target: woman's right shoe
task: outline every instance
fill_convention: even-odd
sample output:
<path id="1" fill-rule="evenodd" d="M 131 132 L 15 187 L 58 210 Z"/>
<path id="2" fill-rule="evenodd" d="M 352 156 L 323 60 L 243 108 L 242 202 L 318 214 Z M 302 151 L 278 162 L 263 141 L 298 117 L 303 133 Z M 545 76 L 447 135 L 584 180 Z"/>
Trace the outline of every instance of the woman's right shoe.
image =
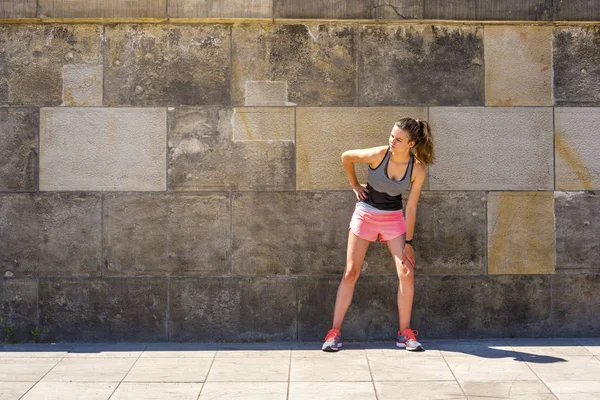
<path id="1" fill-rule="evenodd" d="M 398 331 L 396 345 L 399 348 L 404 348 L 410 351 L 422 351 L 423 347 L 416 339 L 416 335 L 418 335 L 418 331 L 414 331 L 410 328 L 406 328 L 403 332 Z"/>
<path id="2" fill-rule="evenodd" d="M 325 337 L 325 341 L 322 346 L 322 351 L 334 352 L 339 350 L 342 346 L 342 339 L 341 332 L 337 329 L 330 329 Z"/>

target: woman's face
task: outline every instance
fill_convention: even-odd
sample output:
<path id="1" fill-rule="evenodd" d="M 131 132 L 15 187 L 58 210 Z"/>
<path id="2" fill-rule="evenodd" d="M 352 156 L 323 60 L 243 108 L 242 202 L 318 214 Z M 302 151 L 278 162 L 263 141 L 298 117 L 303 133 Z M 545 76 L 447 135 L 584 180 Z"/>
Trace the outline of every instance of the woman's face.
<path id="1" fill-rule="evenodd" d="M 390 146 L 392 150 L 402 152 L 407 151 L 414 146 L 414 142 L 409 142 L 409 138 L 408 133 L 398 127 L 395 124 L 390 134 L 389 141 Z"/>

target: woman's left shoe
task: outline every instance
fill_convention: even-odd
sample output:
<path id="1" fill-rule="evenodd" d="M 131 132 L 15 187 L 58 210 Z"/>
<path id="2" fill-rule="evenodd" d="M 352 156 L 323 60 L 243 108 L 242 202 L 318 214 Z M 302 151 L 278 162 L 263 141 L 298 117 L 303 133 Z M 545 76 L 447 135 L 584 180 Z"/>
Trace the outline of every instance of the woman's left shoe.
<path id="1" fill-rule="evenodd" d="M 420 351 L 424 350 L 422 345 L 416 340 L 416 335 L 418 335 L 418 331 L 410 329 L 411 328 L 406 328 L 403 332 L 398 331 L 397 336 L 396 346 L 399 348 L 404 348 L 410 351 Z"/>

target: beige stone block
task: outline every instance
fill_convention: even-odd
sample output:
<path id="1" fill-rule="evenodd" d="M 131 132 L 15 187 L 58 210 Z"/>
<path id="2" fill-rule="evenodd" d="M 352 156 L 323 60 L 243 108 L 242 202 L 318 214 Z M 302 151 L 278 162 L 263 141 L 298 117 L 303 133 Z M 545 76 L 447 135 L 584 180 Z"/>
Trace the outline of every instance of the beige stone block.
<path id="1" fill-rule="evenodd" d="M 84 64 L 69 64 L 63 66 L 63 106 L 101 106 L 103 93 L 103 66 L 99 64 L 90 65 Z"/>
<path id="2" fill-rule="evenodd" d="M 600 108 L 576 107 L 554 108 L 555 118 L 555 156 L 556 190 L 600 190 L 600 148 L 598 144 L 598 126 L 600 126 Z"/>
<path id="3" fill-rule="evenodd" d="M 488 195 L 488 274 L 554 274 L 554 256 L 555 252 L 554 237 L 554 197 L 552 192 L 493 192 Z"/>
<path id="4" fill-rule="evenodd" d="M 554 186 L 553 163 L 553 125 L 552 108 L 548 107 L 430 107 L 429 114 L 436 154 L 436 163 L 429 168 L 430 190 L 552 190 Z"/>
<path id="5" fill-rule="evenodd" d="M 232 115 L 233 137 L 233 141 L 264 140 L 268 141 L 277 140 L 287 140 L 294 141 L 295 137 L 294 116 L 294 108 L 235 108 Z"/>
<path id="6" fill-rule="evenodd" d="M 166 190 L 166 109 L 152 108 L 98 108 L 64 107 L 62 108 L 43 108 L 40 112 L 40 190 L 85 190 L 102 191 L 129 190 L 134 191 L 157 190 Z"/>
<path id="7" fill-rule="evenodd" d="M 423 107 L 346 107 L 330 107 L 310 108 L 298 107 L 296 111 L 296 142 L 297 148 L 296 169 L 297 183 L 297 190 L 350 189 L 348 178 L 341 163 L 341 155 L 345 150 L 374 147 L 388 144 L 388 138 L 395 122 L 404 117 L 419 118 L 427 119 L 427 109 Z M 356 169 L 359 182 L 365 183 L 367 174 L 367 164 L 357 164 Z"/>
<path id="8" fill-rule="evenodd" d="M 272 10 L 273 6 L 272 0 L 229 0 L 225 1 L 221 0 L 169 0 L 168 4 L 170 17 L 175 17 L 190 18 L 194 17 L 225 18 L 271 18 L 273 14 Z"/>
<path id="9" fill-rule="evenodd" d="M 39 0 L 40 17 L 59 18 L 137 18 L 166 17 L 167 0 L 79 0 Z"/>
<path id="10" fill-rule="evenodd" d="M 36 12 L 37 0 L 3 0 L 0 4 L 0 18 L 35 18 Z"/>
<path id="11" fill-rule="evenodd" d="M 296 105 L 287 101 L 288 97 L 287 81 L 246 81 L 245 92 L 245 106 L 275 106 Z"/>
<path id="12" fill-rule="evenodd" d="M 485 81 L 485 90 L 486 106 L 549 106 L 553 105 L 552 92 L 552 27 L 546 26 L 484 26 Z"/>

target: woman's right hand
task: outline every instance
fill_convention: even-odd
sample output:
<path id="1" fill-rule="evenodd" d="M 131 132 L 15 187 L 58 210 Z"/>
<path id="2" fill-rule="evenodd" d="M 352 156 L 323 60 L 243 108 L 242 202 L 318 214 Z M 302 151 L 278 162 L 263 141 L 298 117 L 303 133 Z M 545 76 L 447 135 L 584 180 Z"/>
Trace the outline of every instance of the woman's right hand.
<path id="1" fill-rule="evenodd" d="M 356 185 L 352 187 L 352 188 L 358 200 L 365 200 L 367 197 L 368 190 L 363 186 L 359 184 Z"/>

